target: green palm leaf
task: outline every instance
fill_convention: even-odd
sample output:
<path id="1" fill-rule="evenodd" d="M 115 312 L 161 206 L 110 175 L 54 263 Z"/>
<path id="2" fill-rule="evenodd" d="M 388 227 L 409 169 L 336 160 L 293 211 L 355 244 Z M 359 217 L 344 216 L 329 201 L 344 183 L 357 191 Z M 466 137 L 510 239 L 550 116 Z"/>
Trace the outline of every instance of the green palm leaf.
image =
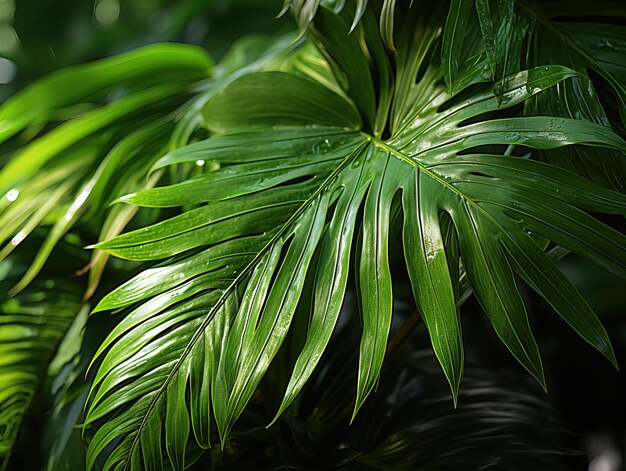
<path id="1" fill-rule="evenodd" d="M 190 436 L 202 447 L 210 446 L 212 415 L 222 442 L 249 401 L 291 328 L 307 276 L 314 280 L 308 330 L 278 414 L 285 410 L 303 388 L 325 349 L 339 317 L 353 258 L 363 321 L 354 414 L 376 386 L 385 354 L 392 315 L 393 289 L 389 257 L 391 235 L 401 233 L 407 266 L 417 305 L 428 330 L 434 350 L 456 398 L 464 367 L 457 289 L 460 260 L 475 293 L 498 336 L 520 363 L 544 385 L 542 363 L 514 277 L 521 277 L 552 304 L 556 311 L 584 338 L 615 364 L 610 340 L 595 315 L 545 252 L 546 241 L 554 242 L 621 275 L 626 275 L 625 237 L 589 216 L 587 212 L 624 214 L 626 197 L 547 164 L 504 154 L 506 145 L 548 150 L 571 145 L 626 151 L 626 143 L 603 124 L 547 116 L 521 117 L 513 113 L 518 106 L 551 88 L 584 77 L 567 67 L 547 66 L 522 71 L 491 85 L 474 85 L 485 80 L 483 63 L 464 69 L 458 96 L 447 92 L 434 52 L 440 47 L 428 28 L 414 28 L 417 14 L 397 32 L 398 51 L 422 39 L 429 49 L 398 63 L 395 102 L 391 103 L 391 82 L 364 79 L 365 74 L 389 78 L 388 64 L 372 55 L 370 65 L 359 64 L 364 41 L 337 42 L 323 32 L 332 27 L 348 35 L 348 23 L 324 9 L 314 27 L 327 39 L 323 46 L 345 90 L 341 94 L 293 73 L 265 72 L 241 76 L 206 102 L 203 124 L 217 135 L 168 154 L 154 168 L 202 160 L 210 171 L 179 184 L 142 191 L 122 198 L 127 203 L 150 207 L 196 206 L 175 217 L 97 244 L 98 249 L 129 260 L 168 260 L 141 273 L 103 299 L 96 311 L 133 307 L 103 343 L 95 359 L 102 359 L 96 375 L 86 425 L 99 425 L 89 447 L 88 468 L 103 460 L 105 470 L 161 466 L 160 444 L 164 442 L 173 468 L 186 468 Z M 357 81 L 379 98 L 374 110 L 354 95 Z M 376 124 L 391 111 L 393 127 L 388 138 Z M 383 42 L 378 33 L 367 35 L 368 50 L 376 50 Z M 458 241 L 459 252 L 450 249 L 450 236 Z M 425 72 L 414 82 L 424 64 Z"/>

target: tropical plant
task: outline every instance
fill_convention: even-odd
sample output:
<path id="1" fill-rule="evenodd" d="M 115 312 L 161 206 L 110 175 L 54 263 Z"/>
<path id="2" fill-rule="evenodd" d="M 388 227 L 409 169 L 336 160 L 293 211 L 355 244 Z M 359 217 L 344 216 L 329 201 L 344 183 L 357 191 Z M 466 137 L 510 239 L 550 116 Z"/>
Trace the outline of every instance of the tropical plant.
<path id="1" fill-rule="evenodd" d="M 394 469 L 428 463 L 434 470 L 454 466 L 458 461 L 439 462 L 421 449 L 428 430 L 451 423 L 471 429 L 474 416 L 489 422 L 493 410 L 442 411 L 428 423 L 421 408 L 406 416 L 384 414 L 392 402 L 417 401 L 415 389 L 394 393 L 416 369 L 389 354 L 403 340 L 413 353 L 417 346 L 406 333 L 422 322 L 451 391 L 450 409 L 463 399 L 464 355 L 459 308 L 471 294 L 477 298 L 497 336 L 516 359 L 546 388 L 542 362 L 519 288 L 521 282 L 539 294 L 583 338 L 617 366 L 610 339 L 592 309 L 555 263 L 571 251 L 619 275 L 626 276 L 626 239 L 604 215 L 625 215 L 626 31 L 619 2 L 596 2 L 591 23 L 583 2 L 458 0 L 433 2 L 287 0 L 284 9 L 293 11 L 300 32 L 272 39 L 244 38 L 216 66 L 202 48 L 177 44 L 155 45 L 53 74 L 12 97 L 0 107 L 0 137 L 5 147 L 0 174 L 0 234 L 6 283 L 19 278 L 3 305 L 0 327 L 0 455 L 8 459 L 22 420 L 37 396 L 53 405 L 50 423 L 42 428 L 65 430 L 44 445 L 48 470 L 82 462 L 87 469 L 179 469 L 248 463 L 278 428 L 287 427 L 293 437 L 260 466 L 308 468 L 305 459 L 327 447 L 334 452 L 319 467 Z M 544 407 L 521 399 L 523 406 L 506 417 L 528 441 L 531 454 L 546 446 L 527 437 L 523 416 Z M 83 272 L 90 272 L 83 302 L 68 277 L 81 266 L 85 245 L 94 250 Z M 351 432 L 320 424 L 314 416 L 339 404 L 334 417 L 355 421 Z M 469 449 L 465 463 L 488 464 L 493 448 L 481 455 L 470 434 L 457 436 Z M 326 374 L 344 358 L 354 358 L 340 379 L 354 378 L 355 393 Z M 47 283 L 54 254 L 69 251 L 54 271 L 64 281 Z M 386 356 L 399 373 L 380 376 Z M 415 304 L 413 314 L 397 315 L 402 304 Z M 85 314 L 92 298 L 97 301 L 85 328 Z M 344 439 L 324 442 L 324 433 Z M 518 453 L 503 445 L 498 453 Z"/>

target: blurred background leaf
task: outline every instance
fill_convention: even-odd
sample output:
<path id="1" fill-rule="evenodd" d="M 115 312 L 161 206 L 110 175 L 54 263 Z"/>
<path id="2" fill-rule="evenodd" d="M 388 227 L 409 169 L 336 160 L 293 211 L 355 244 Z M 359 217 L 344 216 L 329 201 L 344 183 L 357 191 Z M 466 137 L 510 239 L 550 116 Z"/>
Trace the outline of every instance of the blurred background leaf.
<path id="1" fill-rule="evenodd" d="M 60 0 L 55 2 L 36 0 L 0 0 L 0 102 L 30 82 L 60 68 L 100 58 L 156 42 L 171 41 L 205 45 L 216 59 L 221 58 L 236 39 L 250 32 L 273 35 L 291 29 L 291 19 L 287 16 L 276 19 L 281 7 L 280 0 L 104 0 Z"/>

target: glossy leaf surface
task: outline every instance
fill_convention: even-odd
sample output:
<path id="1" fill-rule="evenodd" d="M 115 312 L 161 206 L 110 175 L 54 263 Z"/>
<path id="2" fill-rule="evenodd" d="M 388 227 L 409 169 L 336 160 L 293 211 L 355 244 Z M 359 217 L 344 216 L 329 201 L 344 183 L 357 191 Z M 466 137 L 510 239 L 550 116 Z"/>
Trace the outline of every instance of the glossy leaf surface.
<path id="1" fill-rule="evenodd" d="M 454 266 L 462 260 L 470 283 L 497 335 L 523 366 L 544 385 L 543 367 L 514 276 L 519 276 L 546 298 L 567 322 L 611 361 L 616 362 L 608 336 L 591 310 L 572 306 L 580 297 L 538 242 L 539 238 L 550 240 L 624 276 L 626 269 L 625 237 L 589 216 L 585 211 L 624 214 L 626 197 L 544 163 L 505 154 L 501 149 L 509 145 L 548 150 L 573 145 L 626 152 L 626 143 L 604 126 L 568 118 L 511 116 L 508 110 L 581 75 L 563 66 L 546 66 L 522 71 L 491 84 L 468 87 L 463 100 L 456 100 L 446 89 L 438 63 L 430 63 L 417 83 L 403 85 L 403 93 L 420 98 L 398 109 L 394 133 L 385 140 L 367 132 L 375 115 L 343 96 L 291 74 L 268 72 L 239 77 L 207 102 L 203 112 L 207 128 L 219 134 L 166 155 L 154 168 L 202 160 L 210 171 L 179 184 L 146 190 L 124 197 L 121 201 L 147 207 L 199 205 L 163 222 L 99 243 L 97 248 L 130 260 L 172 259 L 142 273 L 103 299 L 97 310 L 133 307 L 101 347 L 87 425 L 113 415 L 96 433 L 90 447 L 89 466 L 115 440 L 120 439 L 104 467 L 136 467 L 149 456 L 148 444 L 167 439 L 170 461 L 177 470 L 184 467 L 184 451 L 191 431 L 199 445 L 207 446 L 209 433 L 198 425 L 213 415 L 222 445 L 292 328 L 307 275 L 314 279 L 308 328 L 278 415 L 295 400 L 320 360 L 339 318 L 353 256 L 361 304 L 362 325 L 354 414 L 376 387 L 385 356 L 392 316 L 393 288 L 390 266 L 390 234 L 400 232 L 416 304 L 425 322 L 436 355 L 456 397 L 463 372 L 463 351 Z M 326 53 L 344 70 L 349 82 L 356 71 L 341 47 L 328 42 Z M 458 239 L 459 255 L 449 250 L 441 214 L 446 214 Z M 424 56 L 403 63 L 396 76 L 417 74 Z M 396 47 L 415 39 L 400 30 Z M 473 71 L 482 78 L 481 63 Z M 202 379 L 192 379 L 203 368 Z"/>

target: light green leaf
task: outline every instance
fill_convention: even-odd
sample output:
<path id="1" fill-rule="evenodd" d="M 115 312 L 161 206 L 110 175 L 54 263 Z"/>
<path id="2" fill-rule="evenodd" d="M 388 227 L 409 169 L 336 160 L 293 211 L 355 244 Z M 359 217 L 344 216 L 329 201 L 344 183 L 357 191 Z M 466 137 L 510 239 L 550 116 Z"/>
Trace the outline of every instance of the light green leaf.
<path id="1" fill-rule="evenodd" d="M 68 107 L 102 98 L 116 86 L 126 86 L 147 88 L 169 81 L 185 80 L 199 80 L 208 76 L 213 62 L 204 49 L 189 45 L 164 43 L 151 45 L 88 64 L 67 68 L 53 74 L 14 95 L 0 107 L 0 143 L 28 126 L 43 124 L 55 118 L 55 114 Z"/>

